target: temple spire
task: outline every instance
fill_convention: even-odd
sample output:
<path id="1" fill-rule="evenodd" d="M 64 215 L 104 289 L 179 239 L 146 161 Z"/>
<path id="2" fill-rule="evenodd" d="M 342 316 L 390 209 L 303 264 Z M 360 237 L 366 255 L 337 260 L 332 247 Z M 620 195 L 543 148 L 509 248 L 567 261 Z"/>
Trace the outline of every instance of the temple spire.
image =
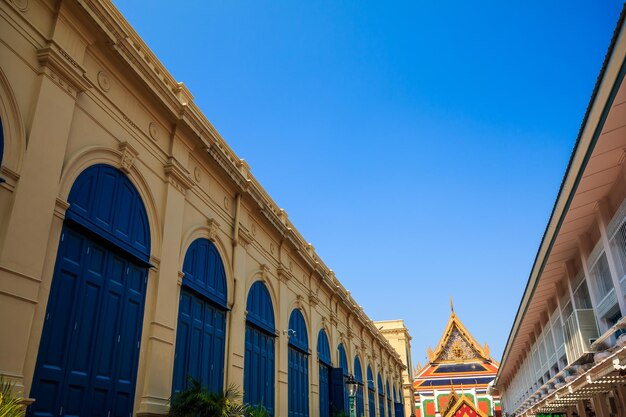
<path id="1" fill-rule="evenodd" d="M 450 304 L 451 312 L 454 313 L 454 309 L 452 296 L 450 296 Z"/>

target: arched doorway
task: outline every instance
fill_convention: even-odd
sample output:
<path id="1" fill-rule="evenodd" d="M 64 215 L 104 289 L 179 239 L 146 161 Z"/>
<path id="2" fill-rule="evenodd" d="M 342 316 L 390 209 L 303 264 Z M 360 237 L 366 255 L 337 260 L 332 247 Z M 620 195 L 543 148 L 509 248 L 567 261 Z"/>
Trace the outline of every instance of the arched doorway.
<path id="1" fill-rule="evenodd" d="M 223 389 L 224 373 L 226 305 L 226 278 L 223 263 L 215 245 L 207 239 L 201 238 L 193 241 L 186 253 L 183 265 L 183 278 L 180 296 L 173 378 L 173 393 L 186 388 L 190 377 L 198 381 L 211 392 L 219 392 Z"/>
<path id="2" fill-rule="evenodd" d="M 276 335 L 273 306 L 268 289 L 261 281 L 257 281 L 251 287 L 247 299 L 247 304 L 244 369 L 244 402 L 255 406 L 260 405 L 266 408 L 270 415 L 274 415 L 275 379 L 275 341 Z"/>
<path id="3" fill-rule="evenodd" d="M 294 309 L 290 316 L 288 334 L 289 338 L 288 349 L 288 417 L 309 417 L 309 412 L 308 364 L 308 335 L 305 321 L 303 316 L 299 309 Z"/>
<path id="4" fill-rule="evenodd" d="M 32 415 L 127 416 L 132 413 L 141 336 L 150 249 L 150 237 L 147 215 L 139 194 L 131 182 L 121 171 L 106 165 L 95 165 L 82 172 L 73 185 L 68 198 L 69 204 L 60 240 L 30 396 L 37 400 L 31 407 Z"/>
<path id="5" fill-rule="evenodd" d="M 364 391 L 362 367 L 358 356 L 355 356 L 354 363 L 354 376 L 359 384 L 357 388 L 356 397 L 356 415 L 360 417 L 364 415 L 364 398 L 363 391 Z"/>
<path id="6" fill-rule="evenodd" d="M 377 378 L 377 382 L 379 399 L 379 417 L 385 417 L 384 387 L 380 373 L 379 373 Z M 387 416 L 390 417 L 392 416 Z"/>
<path id="7" fill-rule="evenodd" d="M 367 374 L 368 396 L 368 413 L 369 417 L 376 417 L 375 404 L 375 384 L 373 374 L 371 367 L 368 364 Z"/>
<path id="8" fill-rule="evenodd" d="M 331 391 L 331 387 L 330 382 L 332 365 L 329 342 L 325 330 L 321 329 L 318 335 L 317 347 L 319 367 L 319 397 L 320 417 L 330 417 L 331 413 L 330 395 Z"/>

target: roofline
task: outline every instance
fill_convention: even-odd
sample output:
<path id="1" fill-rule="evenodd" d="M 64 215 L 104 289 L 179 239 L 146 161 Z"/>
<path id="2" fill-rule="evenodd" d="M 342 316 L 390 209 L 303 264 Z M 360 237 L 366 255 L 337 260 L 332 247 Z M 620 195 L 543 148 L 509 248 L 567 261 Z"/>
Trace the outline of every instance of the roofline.
<path id="1" fill-rule="evenodd" d="M 538 284 L 538 278 L 541 274 L 547 259 L 575 193 L 585 168 L 597 141 L 600 132 L 617 91 L 624 77 L 624 59 L 620 64 L 619 70 L 604 107 L 601 112 L 598 125 L 593 134 L 571 189 L 569 195 L 564 196 L 565 187 L 570 175 L 575 175 L 571 171 L 577 154 L 584 149 L 579 149 L 583 135 L 587 127 L 591 113 L 595 106 L 598 95 L 602 86 L 618 40 L 623 32 L 626 13 L 626 3 L 624 3 L 612 37 L 588 104 L 566 169 L 552 210 L 536 254 L 531 271 L 512 326 L 500 363 L 505 365 L 512 342 L 517 336 L 522 318 L 528 308 L 528 304 Z M 506 366 L 500 366 L 496 375 L 494 385 L 497 386 L 502 373 Z M 556 216 L 557 210 L 565 198 L 567 198 L 557 221 Z M 545 241 L 552 226 L 554 226 L 554 232 L 549 242 Z M 542 250 L 546 244 L 548 246 L 542 256 Z"/>

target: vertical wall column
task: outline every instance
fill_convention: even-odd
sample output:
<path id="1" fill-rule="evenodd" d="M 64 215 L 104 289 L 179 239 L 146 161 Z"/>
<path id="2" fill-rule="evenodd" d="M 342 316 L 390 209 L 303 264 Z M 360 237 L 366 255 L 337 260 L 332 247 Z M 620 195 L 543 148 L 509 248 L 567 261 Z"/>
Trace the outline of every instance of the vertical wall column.
<path id="1" fill-rule="evenodd" d="M 593 406 L 597 417 L 610 417 L 610 416 L 606 400 L 606 394 L 602 393 L 594 395 L 592 399 Z"/>
<path id="2" fill-rule="evenodd" d="M 246 319 L 247 291 L 249 287 L 246 282 L 245 274 L 248 256 L 246 246 L 250 243 L 251 239 L 247 234 L 241 232 L 239 221 L 240 213 L 240 195 L 238 195 L 236 202 L 235 225 L 233 233 L 233 249 L 232 260 L 233 287 L 232 291 L 233 297 L 229 302 L 229 307 L 233 310 L 229 313 L 228 322 L 228 343 L 226 347 L 226 384 L 232 384 L 243 389 L 244 383 Z M 276 299 L 272 301 L 276 304 Z"/>
<path id="3" fill-rule="evenodd" d="M 162 241 L 161 248 L 155 250 L 161 254 L 160 264 L 157 273 L 151 273 L 149 277 L 144 318 L 144 328 L 137 394 L 138 414 L 166 414 L 168 409 L 167 403 L 172 391 L 172 377 L 175 346 L 175 340 L 182 265 L 181 255 L 181 246 L 185 193 L 193 184 L 186 171 L 173 157 L 165 167 L 165 174 L 167 179 L 165 197 L 165 211 L 162 217 Z"/>
<path id="4" fill-rule="evenodd" d="M 288 327 L 290 311 L 285 307 L 290 305 L 291 296 L 286 280 L 279 280 L 279 297 L 276 301 L 277 317 L 278 317 L 276 325 L 278 336 L 276 342 L 276 379 L 275 416 L 288 416 L 288 342 L 289 338 L 284 332 Z"/>
<path id="5" fill-rule="evenodd" d="M 5 339 L 0 350 L 0 372 L 16 379 L 19 388 L 24 383 L 24 390 L 28 393 L 36 359 L 43 320 L 52 276 L 43 276 L 44 264 L 50 260 L 54 263 L 57 245 L 49 246 L 53 221 L 59 190 L 59 184 L 75 109 L 75 101 L 79 93 L 89 87 L 79 66 L 70 68 L 66 58 L 60 54 L 61 48 L 55 44 L 38 51 L 40 63 L 39 88 L 33 101 L 34 107 L 31 124 L 26 130 L 30 132 L 19 181 L 14 192 L 13 204 L 4 236 L 0 242 L 0 333 L 12 335 Z M 36 315 L 40 317 L 39 324 L 32 321 Z M 58 244 L 58 235 L 54 237 Z M 36 335 L 34 329 L 40 329 Z M 31 374 L 26 375 L 26 368 Z"/>

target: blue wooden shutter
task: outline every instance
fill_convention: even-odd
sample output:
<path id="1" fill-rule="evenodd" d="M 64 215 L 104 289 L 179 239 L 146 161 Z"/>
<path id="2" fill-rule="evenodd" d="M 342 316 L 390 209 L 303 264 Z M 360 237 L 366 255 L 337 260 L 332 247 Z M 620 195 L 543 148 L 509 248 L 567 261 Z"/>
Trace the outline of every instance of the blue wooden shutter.
<path id="1" fill-rule="evenodd" d="M 362 370 L 359 358 L 355 356 L 354 363 L 354 374 L 355 378 L 360 384 L 357 389 L 356 398 L 356 417 L 362 417 L 364 414 L 364 390 L 363 377 Z"/>
<path id="2" fill-rule="evenodd" d="M 289 417 L 309 417 L 309 411 L 308 363 L 308 335 L 305 322 L 301 312 L 295 308 L 290 315 L 289 324 L 289 328 L 288 369 L 288 413 Z"/>
<path id="3" fill-rule="evenodd" d="M 342 343 L 338 344 L 339 366 L 343 371 L 343 374 L 346 378 L 349 374 L 348 361 L 345 349 Z M 349 415 L 349 404 L 347 388 L 344 383 L 343 388 L 343 395 L 344 399 L 343 402 L 344 405 L 343 410 Z"/>
<path id="4" fill-rule="evenodd" d="M 318 353 L 319 369 L 319 397 L 320 417 L 330 417 L 331 413 L 330 406 L 330 370 L 332 366 L 330 351 L 330 347 L 326 333 L 324 329 L 321 329 L 318 335 L 317 349 Z"/>
<path id="5" fill-rule="evenodd" d="M 387 408 L 388 417 L 391 417 L 392 415 L 392 402 L 390 388 L 388 380 L 386 383 Z"/>
<path id="6" fill-rule="evenodd" d="M 223 390 L 224 372 L 226 304 L 226 279 L 223 264 L 216 248 L 208 239 L 201 238 L 194 241 L 187 251 L 183 265 L 184 274 L 180 296 L 174 367 L 173 393 L 186 388 L 190 376 L 198 381 L 210 391 L 217 392 Z"/>
<path id="7" fill-rule="evenodd" d="M 334 412 L 345 410 L 346 405 L 345 398 L 345 383 L 344 372 L 342 368 L 332 368 L 331 373 L 331 410 Z"/>
<path id="8" fill-rule="evenodd" d="M 385 415 L 384 393 L 382 378 L 379 372 L 377 379 L 378 383 L 379 405 L 379 417 L 384 417 Z"/>
<path id="9" fill-rule="evenodd" d="M 67 199 L 70 204 L 62 230 L 30 396 L 37 400 L 29 409 L 33 416 L 68 414 L 66 415 L 99 415 L 111 412 L 115 415 L 128 415 L 132 412 L 142 329 L 149 254 L 149 238 L 147 214 L 136 189 L 122 172 L 105 165 L 95 165 L 83 171 L 74 184 Z M 137 232 L 116 236 L 114 224 L 143 224 L 141 243 L 136 243 Z"/>
<path id="10" fill-rule="evenodd" d="M 251 286 L 247 299 L 247 306 L 244 367 L 244 402 L 253 406 L 261 405 L 267 409 L 270 415 L 274 415 L 274 398 L 275 390 L 274 385 L 275 375 L 275 329 L 273 307 L 269 293 L 265 285 L 258 280 Z"/>

